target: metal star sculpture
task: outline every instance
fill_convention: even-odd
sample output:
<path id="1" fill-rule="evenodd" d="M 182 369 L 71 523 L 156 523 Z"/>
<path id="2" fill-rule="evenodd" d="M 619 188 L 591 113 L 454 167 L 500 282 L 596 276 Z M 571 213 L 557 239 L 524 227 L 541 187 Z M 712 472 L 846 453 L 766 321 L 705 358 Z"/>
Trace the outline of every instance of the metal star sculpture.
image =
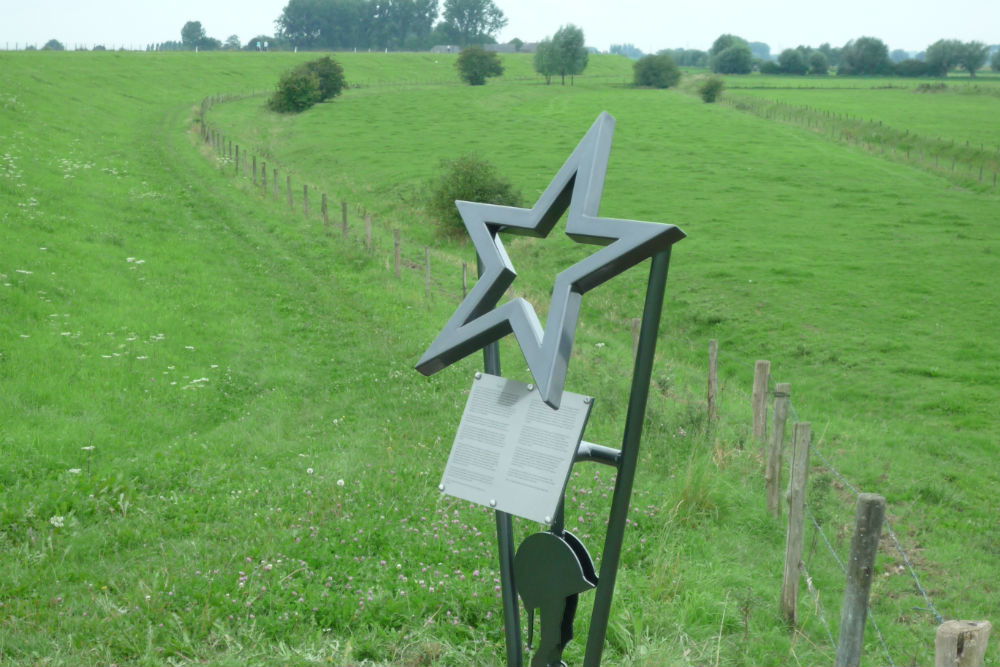
<path id="1" fill-rule="evenodd" d="M 417 364 L 415 369 L 428 376 L 513 332 L 545 404 L 559 408 L 583 294 L 685 237 L 675 225 L 598 217 L 615 120 L 603 111 L 531 209 L 462 201 L 455 201 L 482 264 L 481 276 Z M 517 276 L 498 232 L 545 238 L 568 208 L 566 234 L 576 242 L 607 246 L 556 275 L 544 333 L 532 305 L 522 298 L 515 298 L 497 307 L 498 301 Z"/>

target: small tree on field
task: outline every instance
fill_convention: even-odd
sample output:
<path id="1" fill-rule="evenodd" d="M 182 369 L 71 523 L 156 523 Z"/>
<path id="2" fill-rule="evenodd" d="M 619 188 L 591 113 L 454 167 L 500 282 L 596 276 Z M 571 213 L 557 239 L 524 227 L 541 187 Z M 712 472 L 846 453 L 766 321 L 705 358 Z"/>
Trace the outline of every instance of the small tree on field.
<path id="1" fill-rule="evenodd" d="M 970 77 L 974 78 L 978 69 L 984 65 L 987 60 L 989 52 L 989 47 L 981 42 L 973 41 L 962 45 L 958 60 L 958 64 L 969 72 Z"/>
<path id="2" fill-rule="evenodd" d="M 723 74 L 747 74 L 751 72 L 753 64 L 752 53 L 746 45 L 738 44 L 724 50 L 711 59 L 713 72 Z"/>
<path id="3" fill-rule="evenodd" d="M 681 77 L 681 73 L 669 55 L 665 54 L 647 55 L 640 58 L 633 64 L 634 80 L 634 85 L 639 86 L 658 88 L 668 88 L 676 85 Z"/>
<path id="4" fill-rule="evenodd" d="M 849 41 L 843 48 L 840 55 L 841 59 L 840 65 L 837 71 L 838 75 L 881 75 L 892 74 L 892 64 L 889 58 L 887 45 L 879 39 L 871 37 L 862 37 L 855 40 Z"/>
<path id="5" fill-rule="evenodd" d="M 61 51 L 65 50 L 64 45 L 59 41 L 55 39 L 50 39 L 42 48 L 42 50 L 51 51 Z"/>
<path id="6" fill-rule="evenodd" d="M 565 82 L 565 76 L 570 75 L 572 84 L 574 75 L 582 74 L 588 63 L 589 55 L 585 46 L 584 33 L 581 29 L 569 24 L 559 29 L 552 38 L 551 47 L 555 72 L 561 76 L 563 86 Z"/>
<path id="7" fill-rule="evenodd" d="M 552 75 L 556 73 L 556 67 L 551 39 L 547 37 L 538 43 L 533 58 L 533 63 L 535 71 L 545 77 L 546 84 L 550 85 Z"/>
<path id="8" fill-rule="evenodd" d="M 456 61 L 455 65 L 459 72 L 461 79 L 472 85 L 484 85 L 487 78 L 502 76 L 504 69 L 498 54 L 494 52 L 488 52 L 480 47 L 475 46 L 463 49 Z"/>
<path id="9" fill-rule="evenodd" d="M 284 73 L 281 77 L 274 93 L 269 99 L 267 105 L 270 110 L 284 113 L 295 113 L 303 111 L 318 103 L 335 97 L 341 93 L 346 84 L 342 68 L 338 63 L 328 56 L 305 63 Z"/>
<path id="10" fill-rule="evenodd" d="M 346 84 L 343 70 L 340 64 L 328 56 L 304 63 L 304 66 L 318 77 L 320 101 L 326 101 L 340 95 Z"/>
<path id="11" fill-rule="evenodd" d="M 724 84 L 722 78 L 714 76 L 707 78 L 700 86 L 698 90 L 700 96 L 705 103 L 714 103 L 723 89 Z"/>
<path id="12" fill-rule="evenodd" d="M 441 223 L 443 231 L 450 234 L 460 234 L 464 229 L 464 224 L 455 203 L 458 200 L 513 206 L 522 206 L 522 196 L 509 181 L 499 175 L 496 168 L 486 160 L 474 155 L 466 155 L 453 160 L 441 162 L 443 172 L 439 178 L 432 182 L 429 189 L 430 193 L 427 204 L 428 212 Z"/>
<path id="13" fill-rule="evenodd" d="M 787 74 L 802 75 L 806 74 L 809 68 L 808 64 L 801 50 L 797 49 L 786 49 L 778 56 L 778 63 L 782 72 Z"/>
<path id="14" fill-rule="evenodd" d="M 321 100 L 319 77 L 307 68 L 301 67 L 284 72 L 281 76 L 275 91 L 269 99 L 267 105 L 270 110 L 282 113 L 298 113 L 311 107 Z"/>

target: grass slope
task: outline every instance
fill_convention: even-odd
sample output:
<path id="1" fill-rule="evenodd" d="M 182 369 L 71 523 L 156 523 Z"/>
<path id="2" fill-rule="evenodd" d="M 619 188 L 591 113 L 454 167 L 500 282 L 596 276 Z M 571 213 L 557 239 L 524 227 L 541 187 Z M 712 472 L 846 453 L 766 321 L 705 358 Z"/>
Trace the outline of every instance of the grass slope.
<path id="1" fill-rule="evenodd" d="M 347 78 L 363 86 L 294 119 L 265 114 L 260 97 L 215 106 L 208 119 L 283 171 L 376 214 L 376 254 L 368 255 L 233 178 L 230 164 L 207 155 L 187 130 L 193 109 L 206 94 L 265 89 L 304 54 L 43 54 L 0 55 L 3 247 L 0 251 L 0 439 L 6 456 L 0 479 L 0 548 L 8 565 L 0 574 L 0 662 L 13 664 L 102 662 L 497 663 L 503 659 L 491 516 L 434 491 L 475 359 L 427 380 L 410 367 L 456 303 L 444 294 L 425 300 L 419 280 L 394 280 L 384 264 L 388 228 L 399 226 L 414 245 L 434 244 L 436 262 L 455 270 L 471 249 L 438 236 L 420 212 L 420 192 L 439 159 L 472 150 L 485 153 L 533 199 L 601 109 L 619 118 L 601 213 L 677 223 L 690 235 L 675 251 L 643 464 L 609 636 L 608 662 L 637 664 L 827 662 L 833 654 L 814 610 L 803 600 L 803 634 L 788 633 L 775 612 L 784 531 L 763 515 L 758 453 L 740 422 L 751 360 L 770 356 L 777 379 L 791 382 L 798 412 L 814 422 L 818 445 L 855 484 L 888 496 L 891 518 L 945 615 L 986 618 L 997 604 L 993 450 L 997 367 L 995 354 L 996 196 L 966 192 L 930 174 L 680 94 L 622 89 L 628 62 L 594 58 L 594 78 L 578 77 L 573 88 L 501 79 L 478 89 L 452 84 L 424 55 L 342 54 Z M 630 345 L 628 323 L 641 309 L 641 268 L 586 298 L 568 388 L 599 397 L 588 439 L 613 444 L 619 431 Z M 902 576 L 879 576 L 873 603 L 896 661 L 927 662 L 934 628 Z M 589 250 L 552 239 L 548 245 L 519 239 L 508 245 L 522 276 L 514 286 L 544 310 L 553 264 L 566 265 Z M 608 472 L 581 467 L 567 497 L 567 515 L 596 552 L 607 510 Z M 710 336 L 722 344 L 726 420 L 707 435 L 701 402 L 701 355 Z M 840 527 L 851 499 L 819 472 L 809 501 L 824 522 Z M 815 553 L 809 559 L 829 617 L 836 620 L 839 575 Z M 509 341 L 502 350 L 507 374 L 525 377 Z M 520 56 L 507 71 L 530 76 L 530 59 Z M 892 573 L 897 560 L 886 551 L 879 568 Z M 566 659 L 579 663 L 582 641 L 576 641 Z M 882 661 L 872 644 L 865 664 Z"/>

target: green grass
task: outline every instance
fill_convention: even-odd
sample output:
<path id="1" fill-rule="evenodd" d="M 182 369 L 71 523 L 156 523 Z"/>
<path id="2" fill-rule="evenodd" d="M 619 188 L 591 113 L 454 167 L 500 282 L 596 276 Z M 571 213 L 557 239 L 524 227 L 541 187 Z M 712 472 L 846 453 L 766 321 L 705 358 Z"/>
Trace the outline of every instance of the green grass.
<path id="1" fill-rule="evenodd" d="M 531 199 L 540 192 L 601 109 L 619 120 L 601 209 L 603 215 L 677 223 L 690 235 L 674 251 L 643 456 L 606 652 L 609 664 L 830 663 L 833 651 L 805 593 L 801 634 L 788 631 L 777 615 L 784 530 L 765 516 L 759 449 L 748 438 L 746 399 L 754 358 L 771 358 L 774 379 L 791 382 L 797 415 L 812 422 L 815 444 L 856 486 L 887 495 L 890 516 L 937 608 L 948 617 L 987 618 L 996 610 L 995 409 L 998 394 L 996 354 L 997 196 L 771 120 L 674 92 L 630 90 L 628 60 L 597 58 L 573 86 L 547 86 L 530 72 L 530 56 L 508 57 L 508 75 L 481 88 L 462 87 L 443 56 L 339 53 L 352 90 L 296 118 L 270 115 L 259 96 L 213 106 L 207 121 L 296 183 L 296 210 L 261 194 L 189 132 L 205 95 L 267 90 L 284 70 L 311 54 L 0 54 L 0 216 L 6 233 L 0 256 L 0 440 L 5 457 L 0 473 L 0 662 L 7 664 L 319 663 L 494 664 L 503 661 L 492 516 L 436 492 L 476 358 L 426 380 L 411 367 L 458 301 L 460 262 L 472 263 L 471 246 L 439 235 L 423 212 L 422 191 L 442 160 L 473 150 L 490 158 Z M 620 436 L 631 347 L 630 321 L 642 311 L 643 267 L 586 296 L 567 388 L 598 397 L 587 439 L 612 445 Z M 935 627 L 890 549 L 880 554 L 873 604 L 896 663 L 929 661 Z M 592 250 L 555 238 L 507 243 L 520 276 L 513 287 L 544 312 L 551 274 Z M 567 517 L 593 553 L 599 552 L 610 482 L 606 469 L 578 468 L 567 499 Z M 810 503 L 844 556 L 853 499 L 819 467 L 810 481 Z M 349 240 L 300 214 L 303 184 L 351 204 Z M 721 340 L 724 419 L 709 432 L 705 423 L 703 356 L 709 337 Z M 806 554 L 829 621 L 836 625 L 842 579 L 820 543 Z M 398 281 L 390 267 L 391 228 L 402 229 L 407 269 Z M 580 663 L 590 598 L 584 597 L 567 662 Z M 505 375 L 528 379 L 512 342 L 501 346 Z M 434 295 L 422 295 L 423 245 L 433 245 Z M 362 251 L 359 206 L 374 216 L 374 252 Z M 864 663 L 884 662 L 869 632 Z M 536 528 L 518 521 L 519 537 Z"/>

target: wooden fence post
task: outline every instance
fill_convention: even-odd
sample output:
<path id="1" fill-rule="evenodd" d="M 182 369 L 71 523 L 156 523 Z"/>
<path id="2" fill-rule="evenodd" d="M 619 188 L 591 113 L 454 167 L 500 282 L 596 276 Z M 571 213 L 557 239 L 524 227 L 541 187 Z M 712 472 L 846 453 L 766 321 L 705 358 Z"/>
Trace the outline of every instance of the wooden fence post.
<path id="1" fill-rule="evenodd" d="M 752 392 L 753 428 L 753 436 L 762 443 L 765 439 L 767 427 L 766 420 L 766 404 L 770 362 L 765 360 L 758 360 L 755 365 L 755 369 Z"/>
<path id="2" fill-rule="evenodd" d="M 237 143 L 236 147 L 235 158 L 235 173 L 238 177 L 239 174 L 240 162 L 240 153 L 239 146 Z"/>
<path id="3" fill-rule="evenodd" d="M 291 177 L 289 173 L 286 177 L 286 181 L 287 199 L 289 208 L 293 208 L 293 204 L 291 182 Z"/>
<path id="4" fill-rule="evenodd" d="M 242 162 L 243 173 L 243 177 L 246 178 L 248 174 L 248 164 L 246 152 L 244 150 Z"/>
<path id="5" fill-rule="evenodd" d="M 430 298 L 431 290 L 431 272 L 430 253 L 429 246 L 425 246 L 425 298 Z"/>
<path id="6" fill-rule="evenodd" d="M 835 667 L 859 667 L 871 584 L 874 572 L 874 566 L 885 510 L 885 499 L 880 495 L 869 493 L 861 493 L 858 498 L 849 559 L 847 563 L 846 581 L 843 601 L 839 639 L 834 663 Z"/>
<path id="7" fill-rule="evenodd" d="M 257 166 L 256 156 L 253 156 L 252 159 L 253 181 L 254 186 L 258 185 Z"/>
<path id="8" fill-rule="evenodd" d="M 773 422 L 769 440 L 769 445 L 765 470 L 766 494 L 766 505 L 768 513 L 775 518 L 780 518 L 781 514 L 780 499 L 780 485 L 782 453 L 790 393 L 790 383 L 780 383 L 776 385 L 773 407 Z"/>
<path id="9" fill-rule="evenodd" d="M 709 340 L 708 353 L 707 406 L 709 426 L 717 419 L 717 402 L 718 380 L 717 372 L 718 342 L 716 339 Z"/>
<path id="10" fill-rule="evenodd" d="M 341 202 L 342 216 L 342 239 L 347 239 L 347 204 L 346 200 Z"/>
<path id="11" fill-rule="evenodd" d="M 810 423 L 794 423 L 792 443 L 792 459 L 789 490 L 789 517 L 780 606 L 783 615 L 790 624 L 795 625 L 797 621 L 797 604 L 801 557 L 803 542 L 805 492 L 808 470 L 810 439 Z"/>
<path id="12" fill-rule="evenodd" d="M 394 251 L 394 273 L 396 278 L 400 278 L 401 271 L 400 233 L 398 229 L 393 229 Z"/>
<path id="13" fill-rule="evenodd" d="M 979 667 L 983 665 L 988 640 L 992 626 L 989 621 L 977 621 L 979 622 L 950 620 L 943 623 L 937 628 L 935 640 L 935 667 Z"/>
<path id="14" fill-rule="evenodd" d="M 372 239 L 372 233 L 371 216 L 366 214 L 364 217 L 365 229 L 365 246 L 366 250 L 371 251 L 373 250 Z M 398 237 L 397 240 L 397 278 L 399 274 L 398 265 L 399 261 L 398 256 Z M 394 233 L 398 235 L 398 230 Z"/>
<path id="15" fill-rule="evenodd" d="M 272 183 L 273 197 L 274 201 L 278 201 L 278 170 L 275 168 L 272 173 Z"/>
<path id="16" fill-rule="evenodd" d="M 463 261 L 462 266 L 462 298 L 465 299 L 467 295 L 467 263 Z"/>
<path id="17" fill-rule="evenodd" d="M 267 188 L 267 169 L 266 162 L 262 162 L 261 175 L 262 193 L 266 198 Z"/>
<path id="18" fill-rule="evenodd" d="M 321 210 L 323 221 L 324 227 L 328 227 L 329 223 L 327 207 L 327 195 L 323 192 L 321 199 Z"/>

